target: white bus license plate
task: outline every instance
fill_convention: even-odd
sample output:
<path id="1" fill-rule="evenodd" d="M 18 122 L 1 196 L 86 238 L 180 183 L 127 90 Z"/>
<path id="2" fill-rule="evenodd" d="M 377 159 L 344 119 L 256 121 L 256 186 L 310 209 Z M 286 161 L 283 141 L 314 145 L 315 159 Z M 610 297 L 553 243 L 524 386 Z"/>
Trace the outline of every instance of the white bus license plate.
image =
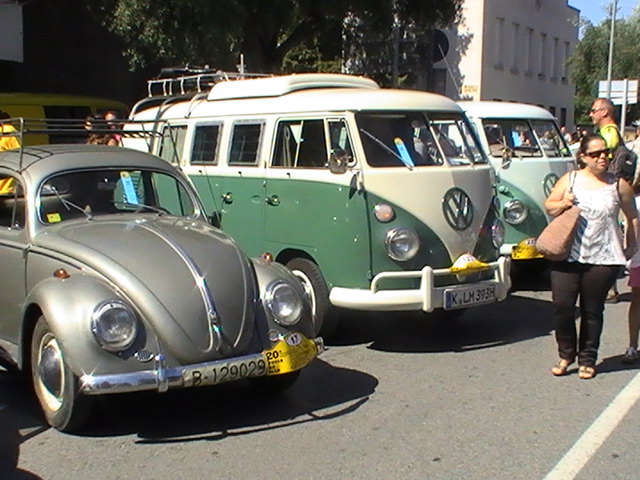
<path id="1" fill-rule="evenodd" d="M 496 300 L 496 285 L 473 285 L 475 286 L 464 287 L 453 289 L 446 289 L 444 292 L 444 309 L 450 309 L 463 308 L 467 306 L 492 302 Z"/>

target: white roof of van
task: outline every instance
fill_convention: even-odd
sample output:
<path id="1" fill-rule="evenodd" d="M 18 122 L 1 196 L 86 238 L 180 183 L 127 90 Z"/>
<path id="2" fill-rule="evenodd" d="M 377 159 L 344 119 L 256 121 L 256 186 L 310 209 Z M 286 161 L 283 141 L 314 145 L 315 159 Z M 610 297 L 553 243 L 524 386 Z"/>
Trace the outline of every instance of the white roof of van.
<path id="1" fill-rule="evenodd" d="M 526 118 L 531 119 L 554 119 L 555 117 L 547 110 L 538 106 L 524 103 L 489 101 L 460 101 L 458 103 L 469 117 L 486 118 L 505 118 L 522 119 Z"/>
<path id="2" fill-rule="evenodd" d="M 220 82 L 214 85 L 208 95 L 208 100 L 216 100 L 279 96 L 300 90 L 324 88 L 368 88 L 375 89 L 380 88 L 376 82 L 368 78 L 341 74 L 324 74 L 308 73 L 250 79 L 236 80 Z"/>
<path id="3" fill-rule="evenodd" d="M 444 96 L 423 91 L 381 88 L 373 81 L 365 78 L 345 75 L 315 74 L 302 74 L 279 77 L 229 81 L 216 84 L 207 98 L 203 97 L 180 101 L 162 107 L 162 118 L 202 118 L 226 116 L 253 116 L 269 114 L 306 114 L 314 112 L 377 111 L 413 111 L 462 112 L 461 108 L 452 100 Z M 135 116 L 136 119 L 155 118 L 158 108 L 141 109 Z M 267 85 L 260 95 L 259 85 Z M 284 85 L 284 93 L 276 93 Z M 306 77 L 305 81 L 300 83 L 300 77 Z"/>

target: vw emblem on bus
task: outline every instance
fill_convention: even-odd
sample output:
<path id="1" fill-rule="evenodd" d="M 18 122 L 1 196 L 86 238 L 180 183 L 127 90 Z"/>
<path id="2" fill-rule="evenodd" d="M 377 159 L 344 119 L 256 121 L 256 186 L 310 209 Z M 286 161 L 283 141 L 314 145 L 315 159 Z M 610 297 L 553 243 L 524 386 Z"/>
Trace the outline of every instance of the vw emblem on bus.
<path id="1" fill-rule="evenodd" d="M 545 197 L 548 197 L 559 177 L 554 173 L 550 173 L 545 176 L 545 177 L 543 181 L 543 189 Z"/>
<path id="2" fill-rule="evenodd" d="M 461 231 L 467 229 L 472 223 L 474 214 L 473 207 L 470 197 L 460 188 L 455 187 L 448 190 L 444 196 L 442 205 L 444 216 L 447 222 L 453 229 Z"/>

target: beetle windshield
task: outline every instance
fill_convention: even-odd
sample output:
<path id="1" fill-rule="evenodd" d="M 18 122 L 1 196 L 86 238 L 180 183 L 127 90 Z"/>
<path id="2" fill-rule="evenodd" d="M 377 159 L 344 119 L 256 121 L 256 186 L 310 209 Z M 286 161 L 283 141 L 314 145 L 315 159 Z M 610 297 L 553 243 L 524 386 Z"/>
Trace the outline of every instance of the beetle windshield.
<path id="1" fill-rule="evenodd" d="M 512 153 L 517 157 L 543 157 L 543 151 L 546 156 L 552 157 L 572 156 L 555 123 L 550 120 L 536 120 L 530 121 L 522 119 L 484 119 L 483 126 L 492 157 L 502 157 L 506 153 Z"/>
<path id="2" fill-rule="evenodd" d="M 42 185 L 38 197 L 38 209 L 41 221 L 48 224 L 58 223 L 68 219 L 82 217 L 92 218 L 97 215 L 114 214 L 126 214 L 148 212 L 181 216 L 193 216 L 196 212 L 196 207 L 188 190 L 179 179 L 163 172 L 130 169 L 106 169 L 78 171 L 61 174 L 50 178 Z"/>
<path id="3" fill-rule="evenodd" d="M 468 165 L 478 163 L 486 163 L 486 159 L 479 149 L 477 140 L 465 118 L 460 113 L 385 112 L 362 112 L 355 115 L 368 164 L 374 167 L 400 167 L 405 166 L 409 168 L 425 166 L 450 165 Z"/>

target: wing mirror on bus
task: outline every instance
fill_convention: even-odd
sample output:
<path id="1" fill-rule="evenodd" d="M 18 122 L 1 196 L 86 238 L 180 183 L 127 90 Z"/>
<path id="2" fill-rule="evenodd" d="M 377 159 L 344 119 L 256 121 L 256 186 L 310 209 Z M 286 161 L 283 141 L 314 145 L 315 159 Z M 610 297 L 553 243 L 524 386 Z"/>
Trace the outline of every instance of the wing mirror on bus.
<path id="1" fill-rule="evenodd" d="M 329 159 L 328 166 L 331 173 L 338 174 L 342 174 L 346 172 L 348 163 L 350 159 L 350 155 L 344 150 L 340 149 L 335 149 L 331 154 Z"/>

